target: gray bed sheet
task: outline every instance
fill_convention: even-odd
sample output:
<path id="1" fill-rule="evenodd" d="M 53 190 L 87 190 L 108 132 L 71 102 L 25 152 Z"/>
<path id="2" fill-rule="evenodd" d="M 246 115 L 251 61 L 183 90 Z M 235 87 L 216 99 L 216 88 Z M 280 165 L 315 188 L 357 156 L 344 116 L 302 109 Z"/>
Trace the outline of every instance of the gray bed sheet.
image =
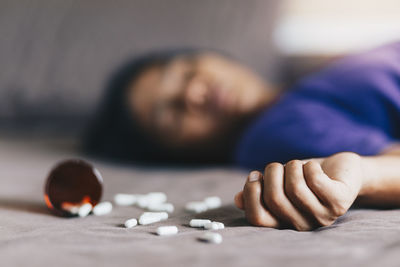
<path id="1" fill-rule="evenodd" d="M 197 266 L 400 266 L 400 210 L 352 210 L 338 220 L 334 225 L 311 232 L 302 232 L 254 227 L 247 224 L 241 211 L 233 207 L 232 197 L 242 186 L 246 173 L 240 170 L 221 168 L 183 169 L 149 169 L 132 166 L 115 165 L 92 161 L 101 172 L 105 182 L 105 190 L 103 200 L 112 200 L 114 194 L 119 192 L 134 193 L 143 193 L 153 191 L 161 191 L 166 192 L 170 201 L 175 204 L 176 210 L 167 221 L 147 226 L 140 226 L 130 229 L 124 229 L 121 225 L 126 219 L 139 216 L 143 210 L 131 207 L 115 207 L 111 214 L 103 216 L 89 216 L 85 218 L 62 218 L 53 216 L 45 207 L 43 199 L 43 187 L 46 176 L 52 166 L 59 160 L 78 156 L 69 143 L 42 139 L 25 139 L 1 137 L 0 145 L 0 266 Z M 204 243 L 197 240 L 204 230 L 190 228 L 186 225 L 193 216 L 184 212 L 183 207 L 187 201 L 198 200 L 211 195 L 221 196 L 224 207 L 198 216 L 224 222 L 227 228 L 219 232 L 223 235 L 223 243 L 218 245 Z M 158 225 L 177 225 L 180 232 L 177 236 L 162 237 L 156 236 L 154 232 Z"/>

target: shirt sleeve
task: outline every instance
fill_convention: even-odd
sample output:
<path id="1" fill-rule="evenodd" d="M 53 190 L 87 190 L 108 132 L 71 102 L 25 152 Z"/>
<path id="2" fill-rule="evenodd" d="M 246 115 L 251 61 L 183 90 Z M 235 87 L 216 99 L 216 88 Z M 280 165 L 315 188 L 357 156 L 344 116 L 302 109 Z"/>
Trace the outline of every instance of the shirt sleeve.
<path id="1" fill-rule="evenodd" d="M 394 142 L 381 130 L 368 125 L 364 125 L 352 120 L 346 112 L 333 108 L 327 104 L 290 94 L 285 100 L 272 107 L 259 117 L 244 134 L 236 149 L 235 160 L 239 166 L 254 169 L 263 169 L 267 163 L 274 162 L 284 163 L 290 160 L 315 157 L 325 157 L 339 152 L 350 151 L 363 155 L 375 155 Z"/>

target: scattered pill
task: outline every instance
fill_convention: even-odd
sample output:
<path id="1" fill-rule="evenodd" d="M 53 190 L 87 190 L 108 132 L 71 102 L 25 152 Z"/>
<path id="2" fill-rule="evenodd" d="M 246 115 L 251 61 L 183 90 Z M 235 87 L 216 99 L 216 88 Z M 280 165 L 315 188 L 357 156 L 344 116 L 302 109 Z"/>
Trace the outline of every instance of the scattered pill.
<path id="1" fill-rule="evenodd" d="M 168 213 L 166 212 L 145 212 L 140 216 L 139 220 L 139 224 L 144 225 L 145 225 L 165 220 L 168 218 Z"/>
<path id="2" fill-rule="evenodd" d="M 85 217 L 90 214 L 90 213 L 92 210 L 92 205 L 90 203 L 86 203 L 79 207 L 79 209 L 78 213 L 79 217 Z"/>
<path id="3" fill-rule="evenodd" d="M 169 203 L 152 203 L 148 205 L 147 209 L 151 211 L 164 211 L 170 213 L 172 213 L 174 211 L 174 207 L 173 204 Z"/>
<path id="4" fill-rule="evenodd" d="M 211 223 L 211 221 L 207 219 L 191 219 L 189 225 L 192 227 L 199 228 L 204 227 L 205 224 L 210 223 Z"/>
<path id="5" fill-rule="evenodd" d="M 199 238 L 202 242 L 203 241 L 211 243 L 218 244 L 222 243 L 222 237 L 219 233 L 213 232 L 206 232 L 204 235 Z"/>
<path id="6" fill-rule="evenodd" d="M 62 210 L 67 212 L 71 214 L 72 215 L 76 215 L 74 216 L 78 215 L 80 205 L 71 203 L 69 202 L 64 202 L 61 204 L 61 208 Z"/>
<path id="7" fill-rule="evenodd" d="M 136 204 L 137 206 L 143 209 L 147 208 L 150 204 L 150 202 L 148 198 L 146 197 L 148 196 L 141 196 L 137 198 Z"/>
<path id="8" fill-rule="evenodd" d="M 158 227 L 156 233 L 161 236 L 170 235 L 174 235 L 178 233 L 178 228 L 175 226 L 160 226 L 162 227 Z"/>
<path id="9" fill-rule="evenodd" d="M 149 217 L 158 217 L 162 220 L 164 220 L 168 219 L 168 213 L 166 212 L 145 212 L 140 216 Z"/>
<path id="10" fill-rule="evenodd" d="M 124 226 L 127 228 L 131 228 L 137 225 L 138 223 L 137 219 L 133 218 L 131 219 L 127 219 L 129 220 L 125 221 Z"/>
<path id="11" fill-rule="evenodd" d="M 137 196 L 132 194 L 125 194 L 119 193 L 114 196 L 114 201 L 117 205 L 122 206 L 128 206 L 133 205 L 135 204 L 137 200 Z"/>
<path id="12" fill-rule="evenodd" d="M 221 207 L 221 199 L 219 197 L 215 196 L 210 196 L 212 197 L 208 197 L 204 199 L 204 203 L 205 203 L 208 209 L 215 209 Z"/>
<path id="13" fill-rule="evenodd" d="M 93 214 L 97 216 L 99 216 L 107 214 L 111 212 L 112 210 L 112 206 L 111 202 L 105 201 L 107 202 L 102 202 L 96 205 L 93 209 Z"/>
<path id="14" fill-rule="evenodd" d="M 151 192 L 146 195 L 146 196 L 150 203 L 163 203 L 167 201 L 167 197 L 165 193 L 161 192 Z"/>
<path id="15" fill-rule="evenodd" d="M 225 227 L 223 223 L 219 222 L 215 222 L 218 226 L 218 230 L 224 229 Z"/>
<path id="16" fill-rule="evenodd" d="M 219 222 L 212 222 L 204 224 L 204 228 L 207 230 L 219 230 L 224 229 L 224 224 Z"/>
<path id="17" fill-rule="evenodd" d="M 204 202 L 200 201 L 191 201 L 193 202 L 188 202 L 185 206 L 185 210 L 189 212 L 195 213 L 199 213 L 207 211 L 207 206 Z"/>
<path id="18" fill-rule="evenodd" d="M 215 222 L 212 222 L 204 224 L 204 229 L 209 230 L 218 230 L 219 228 L 218 224 L 215 223 Z"/>

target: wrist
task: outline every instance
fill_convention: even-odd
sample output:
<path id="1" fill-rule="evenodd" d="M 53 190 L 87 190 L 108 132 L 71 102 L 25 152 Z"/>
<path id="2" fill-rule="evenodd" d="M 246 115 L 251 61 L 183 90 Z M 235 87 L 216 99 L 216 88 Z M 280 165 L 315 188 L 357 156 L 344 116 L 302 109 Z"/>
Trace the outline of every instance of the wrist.
<path id="1" fill-rule="evenodd" d="M 375 167 L 376 163 L 374 157 L 361 156 L 360 158 L 361 162 L 361 186 L 359 194 L 359 196 L 366 196 L 372 194 L 374 190 L 376 181 L 377 181 L 377 168 Z"/>

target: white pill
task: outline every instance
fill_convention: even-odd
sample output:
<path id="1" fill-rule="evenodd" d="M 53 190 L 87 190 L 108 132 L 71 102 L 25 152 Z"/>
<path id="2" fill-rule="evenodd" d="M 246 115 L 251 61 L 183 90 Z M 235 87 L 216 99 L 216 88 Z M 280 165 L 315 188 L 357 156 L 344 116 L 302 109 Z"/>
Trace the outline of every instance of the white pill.
<path id="1" fill-rule="evenodd" d="M 191 219 L 189 225 L 192 227 L 199 228 L 204 227 L 205 224 L 210 223 L 211 223 L 211 221 L 207 219 Z"/>
<path id="2" fill-rule="evenodd" d="M 168 219 L 168 213 L 166 212 L 145 212 L 140 216 L 147 217 L 158 217 L 161 219 L 159 220 L 164 220 Z"/>
<path id="3" fill-rule="evenodd" d="M 156 233 L 161 236 L 170 235 L 174 235 L 178 233 L 178 228 L 175 226 L 162 226 L 157 228 L 157 232 Z"/>
<path id="4" fill-rule="evenodd" d="M 117 205 L 122 206 L 128 206 L 133 205 L 136 203 L 137 197 L 136 195 L 130 194 L 125 194 L 119 193 L 114 196 L 114 201 Z"/>
<path id="5" fill-rule="evenodd" d="M 219 233 L 213 232 L 206 232 L 204 235 L 199 238 L 200 240 L 205 241 L 211 243 L 218 244 L 222 243 L 222 237 Z"/>
<path id="6" fill-rule="evenodd" d="M 224 229 L 224 224 L 219 222 L 212 222 L 204 224 L 204 228 L 207 230 L 219 230 Z"/>
<path id="7" fill-rule="evenodd" d="M 133 218 L 131 219 L 127 219 L 129 220 L 125 221 L 124 226 L 127 228 L 131 228 L 137 225 L 138 223 L 137 219 Z"/>
<path id="8" fill-rule="evenodd" d="M 219 222 L 215 222 L 218 226 L 218 230 L 224 229 L 225 227 L 223 223 Z"/>
<path id="9" fill-rule="evenodd" d="M 142 214 L 139 219 L 139 224 L 144 225 L 150 224 L 152 223 L 159 222 L 168 218 L 168 213 L 164 212 L 146 212 Z"/>
<path id="10" fill-rule="evenodd" d="M 208 209 L 213 209 L 221 207 L 221 200 L 220 198 L 216 196 L 211 196 L 213 197 L 208 197 L 204 199 L 204 203 L 205 203 Z"/>
<path id="11" fill-rule="evenodd" d="M 143 209 L 148 207 L 150 203 L 149 198 L 148 200 L 147 196 L 139 196 L 141 197 L 137 198 L 136 205 L 141 208 Z"/>
<path id="12" fill-rule="evenodd" d="M 204 228 L 207 230 L 218 230 L 219 228 L 218 224 L 215 223 L 215 222 L 212 222 L 204 224 Z"/>
<path id="13" fill-rule="evenodd" d="M 90 214 L 90 211 L 91 213 L 93 207 L 92 206 L 90 203 L 87 203 L 79 207 L 79 209 L 78 213 L 79 217 L 85 217 Z"/>
<path id="14" fill-rule="evenodd" d="M 102 202 L 96 205 L 93 209 L 93 214 L 97 216 L 99 216 L 107 214 L 111 212 L 112 210 L 112 206 L 111 202 L 105 201 L 107 202 Z"/>
<path id="15" fill-rule="evenodd" d="M 72 204 L 67 202 L 63 202 L 61 206 L 62 210 L 66 211 L 73 215 L 78 215 L 79 209 L 80 206 L 76 204 Z"/>
<path id="16" fill-rule="evenodd" d="M 167 197 L 165 193 L 161 192 L 151 192 L 146 195 L 147 199 L 148 197 L 149 202 L 154 203 L 163 203 L 167 201 Z"/>
<path id="17" fill-rule="evenodd" d="M 148 210 L 153 211 L 164 211 L 170 213 L 172 213 L 174 211 L 174 207 L 173 204 L 169 203 L 151 203 L 147 208 Z"/>
<path id="18" fill-rule="evenodd" d="M 207 206 L 204 202 L 200 201 L 194 201 L 192 202 L 188 202 L 185 206 L 185 210 L 189 212 L 195 213 L 199 213 L 207 211 Z"/>

